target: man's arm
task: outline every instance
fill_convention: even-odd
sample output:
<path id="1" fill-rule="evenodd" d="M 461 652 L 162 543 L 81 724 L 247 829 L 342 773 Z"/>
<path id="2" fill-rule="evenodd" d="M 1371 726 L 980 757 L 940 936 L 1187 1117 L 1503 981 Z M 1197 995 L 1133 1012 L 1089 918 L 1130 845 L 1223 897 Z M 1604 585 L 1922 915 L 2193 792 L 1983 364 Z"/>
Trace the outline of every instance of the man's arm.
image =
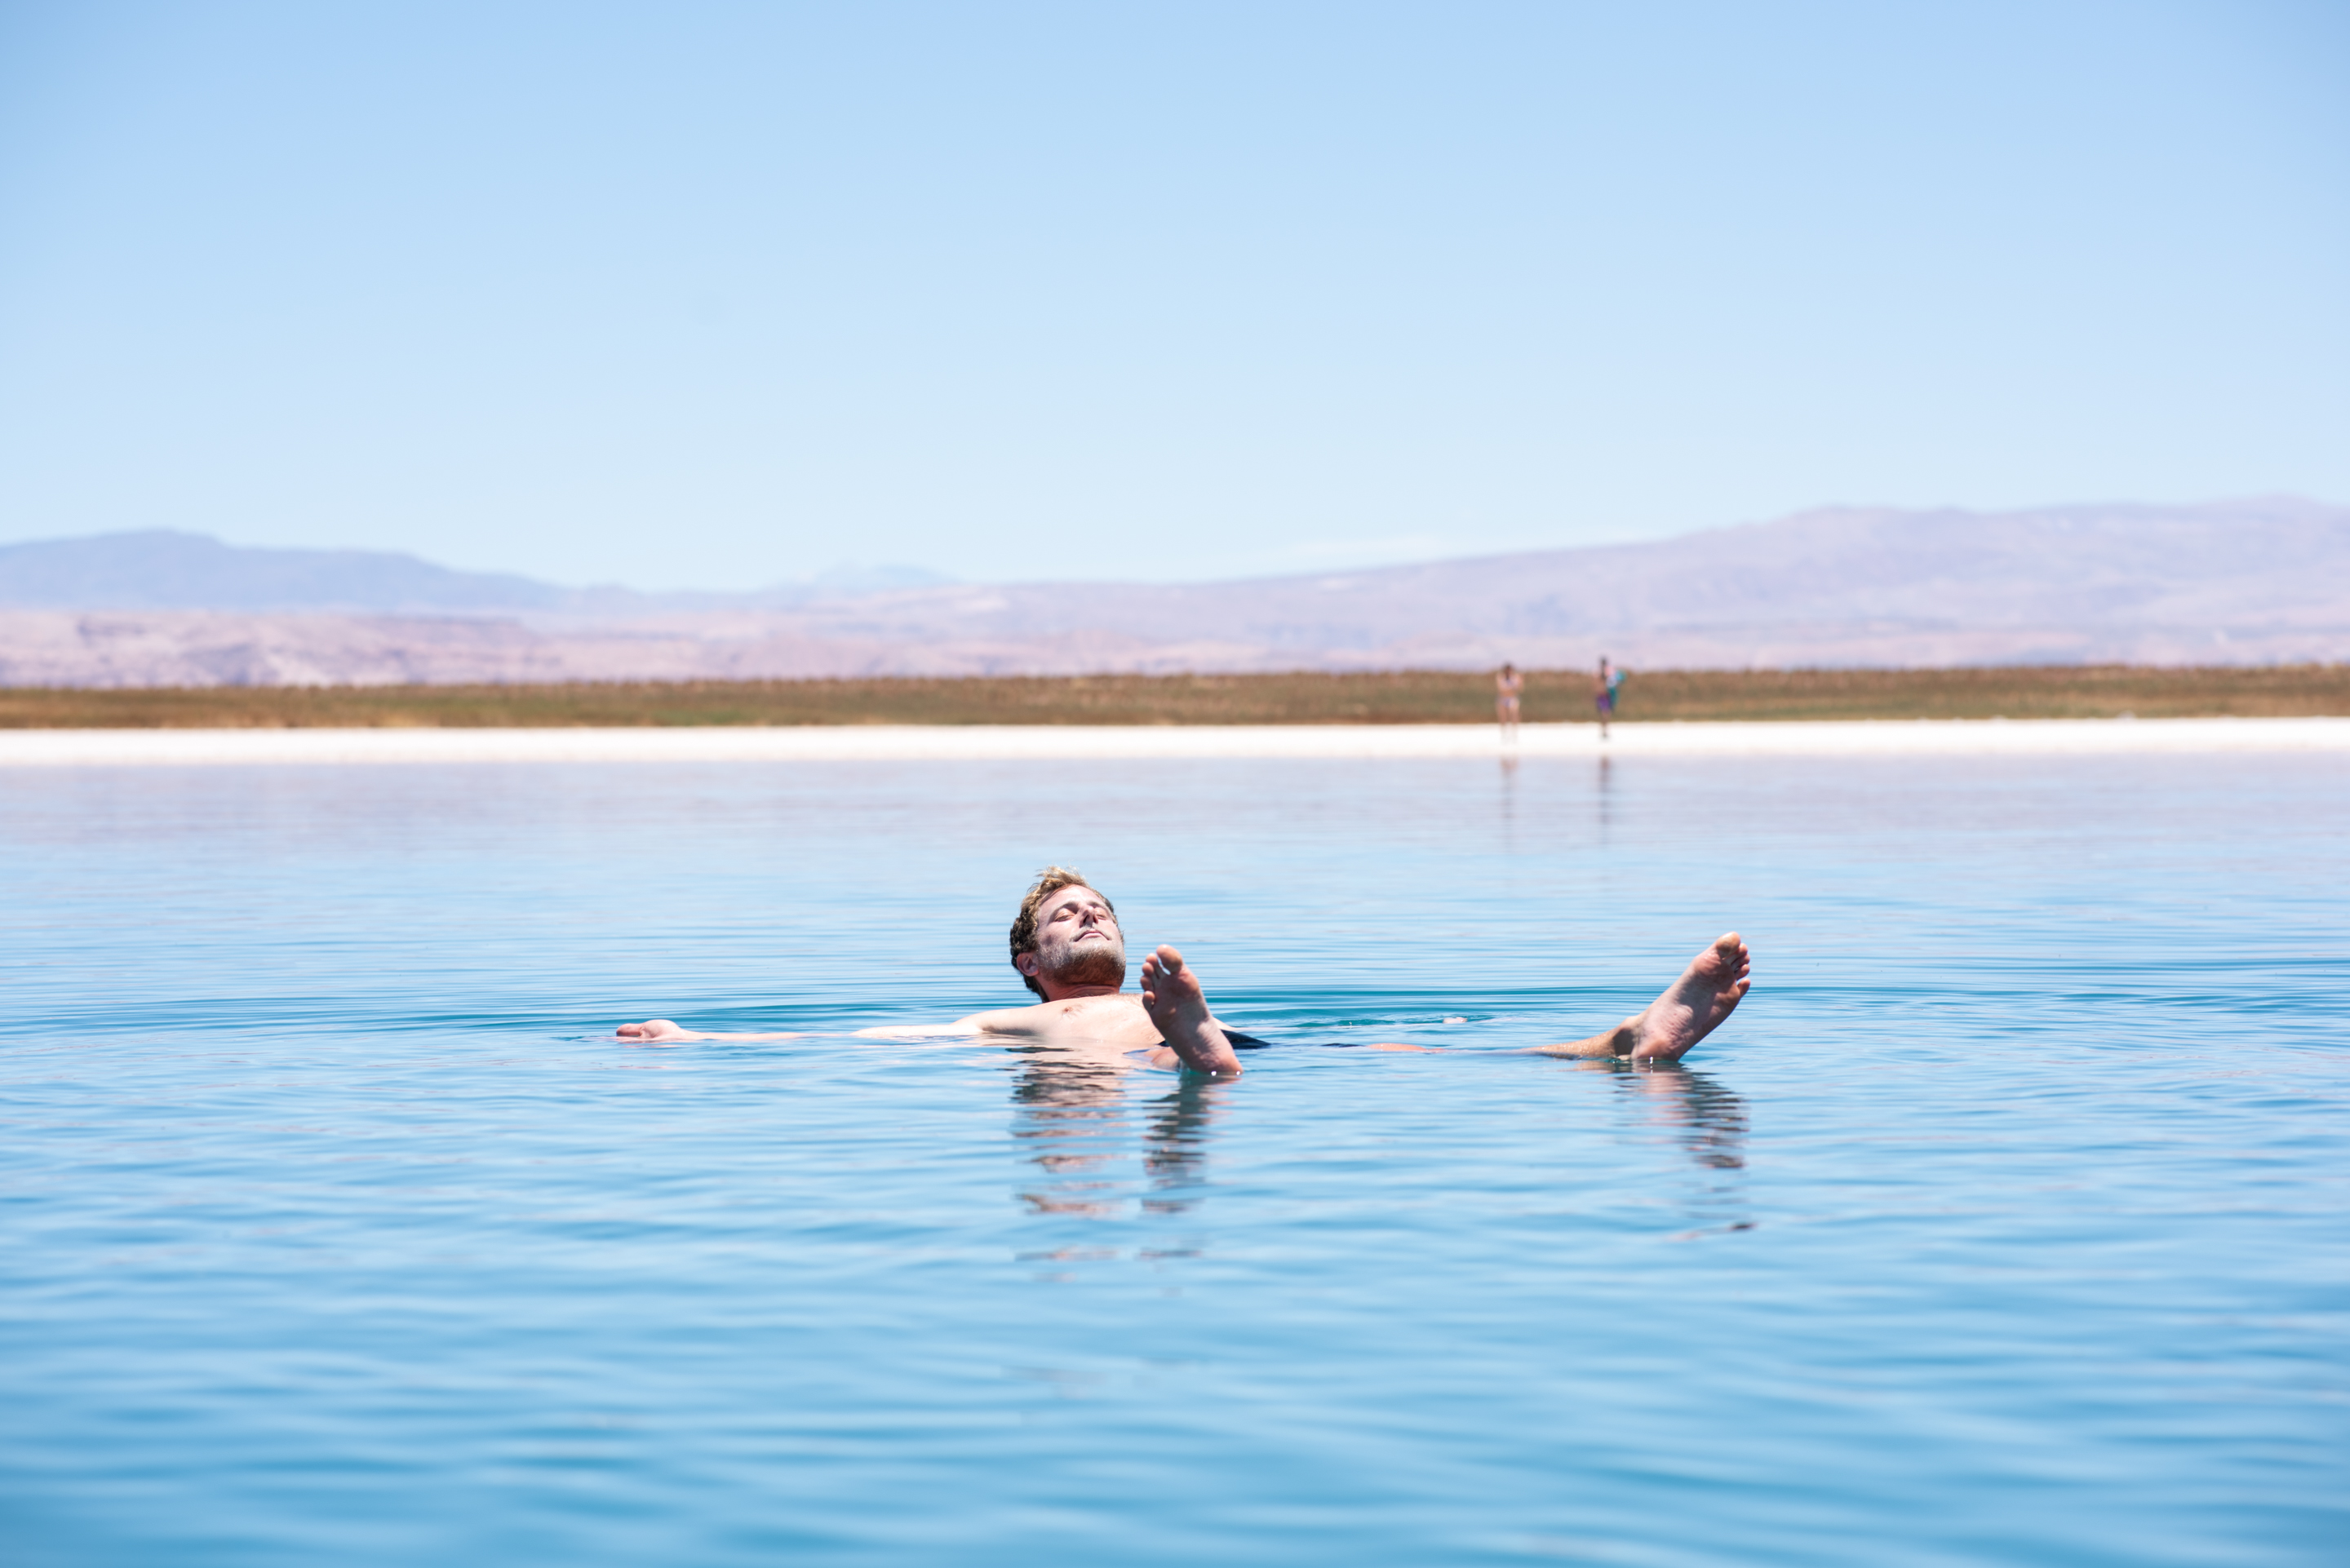
<path id="1" fill-rule="evenodd" d="M 926 1034 L 1003 1035 L 1034 1037 L 1045 1033 L 1050 1022 L 1060 1016 L 1059 1010 L 1047 1003 L 990 1010 L 974 1013 L 948 1024 L 907 1027 Z"/>
<path id="2" fill-rule="evenodd" d="M 756 1041 L 793 1039 L 806 1037 L 802 1033 L 731 1033 L 690 1031 L 667 1019 L 655 1019 L 640 1023 L 624 1024 L 616 1031 L 618 1037 L 640 1043 L 667 1044 L 708 1040 Z"/>
<path id="3" fill-rule="evenodd" d="M 715 1032 L 689 1030 L 666 1018 L 619 1026 L 617 1036 L 644 1044 L 671 1044 L 699 1041 L 773 1041 L 812 1037 L 809 1032 Z M 985 1021 L 996 1015 L 983 1014 L 948 1024 L 877 1026 L 853 1032 L 853 1038 L 909 1040 L 971 1036 L 990 1031 Z"/>
<path id="4" fill-rule="evenodd" d="M 993 1015 L 980 1014 L 950 1023 L 894 1025 L 876 1026 L 855 1031 L 852 1037 L 868 1039 L 909 1040 L 968 1037 L 987 1032 L 983 1020 Z"/>

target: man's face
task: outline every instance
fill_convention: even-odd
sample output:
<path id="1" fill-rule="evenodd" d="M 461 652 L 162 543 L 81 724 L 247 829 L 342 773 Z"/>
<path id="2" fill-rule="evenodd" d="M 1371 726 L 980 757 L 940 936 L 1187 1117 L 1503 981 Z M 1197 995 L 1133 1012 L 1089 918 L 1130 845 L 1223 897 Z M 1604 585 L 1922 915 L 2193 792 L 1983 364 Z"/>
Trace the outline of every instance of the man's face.
<path id="1" fill-rule="evenodd" d="M 1021 956 L 1020 970 L 1045 981 L 1048 989 L 1123 985 L 1127 968 L 1122 935 L 1109 904 L 1091 888 L 1074 885 L 1050 894 L 1038 911 L 1037 949 Z"/>

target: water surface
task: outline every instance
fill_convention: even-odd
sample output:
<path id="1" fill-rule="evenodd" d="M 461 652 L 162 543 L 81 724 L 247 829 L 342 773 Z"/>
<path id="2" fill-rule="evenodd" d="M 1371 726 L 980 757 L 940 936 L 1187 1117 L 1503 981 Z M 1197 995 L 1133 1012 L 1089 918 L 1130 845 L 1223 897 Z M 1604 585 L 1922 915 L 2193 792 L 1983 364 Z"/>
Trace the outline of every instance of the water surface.
<path id="1" fill-rule="evenodd" d="M 2220 758 L 1383 762 L 78 770 L 1 778 L 0 1539 L 23 1564 L 883 1562 L 2320 1563 L 2350 1540 L 2348 781 L 2334 758 Z M 838 1032 L 1021 1001 L 1003 933 L 1030 871 L 1073 860 L 1113 894 L 1133 941 L 1182 944 L 1223 1014 L 1277 1043 L 1230 1085 L 968 1047 L 851 1043 Z M 1513 1054 L 1621 1017 L 1726 927 L 1755 948 L 1755 995 L 1680 1071 L 1638 1072 Z M 649 1015 L 827 1038 L 645 1050 L 609 1031 Z M 1398 1036 L 1451 1049 L 1412 1057 L 1348 1048 Z"/>

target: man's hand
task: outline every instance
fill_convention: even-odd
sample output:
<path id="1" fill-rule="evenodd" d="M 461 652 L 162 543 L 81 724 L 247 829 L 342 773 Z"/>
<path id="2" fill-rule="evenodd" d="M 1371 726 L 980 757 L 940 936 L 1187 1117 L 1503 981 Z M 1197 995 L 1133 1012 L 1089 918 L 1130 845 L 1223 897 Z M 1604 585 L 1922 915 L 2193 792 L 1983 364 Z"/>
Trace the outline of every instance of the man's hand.
<path id="1" fill-rule="evenodd" d="M 711 1038 L 704 1033 L 685 1030 L 675 1023 L 666 1019 L 655 1019 L 644 1023 L 621 1025 L 616 1032 L 619 1037 L 649 1044 L 668 1044 L 687 1042 Z"/>

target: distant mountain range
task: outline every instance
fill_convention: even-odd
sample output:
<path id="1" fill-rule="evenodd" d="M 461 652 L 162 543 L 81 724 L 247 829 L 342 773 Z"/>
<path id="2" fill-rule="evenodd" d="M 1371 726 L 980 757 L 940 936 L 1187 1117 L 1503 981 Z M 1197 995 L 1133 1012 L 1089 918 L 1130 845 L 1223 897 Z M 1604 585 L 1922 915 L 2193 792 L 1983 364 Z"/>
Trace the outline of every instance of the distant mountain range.
<path id="1" fill-rule="evenodd" d="M 738 594 L 648 595 L 618 588 L 571 590 L 522 577 L 460 573 L 398 554 L 239 549 L 192 534 L 126 534 L 0 548 L 0 684 L 109 686 L 1394 668 L 1586 665 L 1603 652 L 1636 668 L 1935 665 L 2025 662 L 2205 663 L 2350 659 L 2350 510 L 2289 497 L 2189 506 L 2086 505 L 2000 513 L 1838 508 L 1649 543 L 1509 555 L 1355 572 L 1186 585 L 1067 584 L 995 586 L 835 579 Z"/>
<path id="2" fill-rule="evenodd" d="M 171 530 L 151 530 L 0 545 L 0 608 L 194 609 L 217 611 L 472 614 L 511 612 L 644 615 L 714 607 L 785 608 L 827 599 L 949 583 L 951 579 L 913 567 L 840 568 L 806 579 L 742 594 L 646 594 L 614 586 L 576 590 L 515 575 L 463 572 L 401 553 L 233 546 L 207 535 Z"/>

